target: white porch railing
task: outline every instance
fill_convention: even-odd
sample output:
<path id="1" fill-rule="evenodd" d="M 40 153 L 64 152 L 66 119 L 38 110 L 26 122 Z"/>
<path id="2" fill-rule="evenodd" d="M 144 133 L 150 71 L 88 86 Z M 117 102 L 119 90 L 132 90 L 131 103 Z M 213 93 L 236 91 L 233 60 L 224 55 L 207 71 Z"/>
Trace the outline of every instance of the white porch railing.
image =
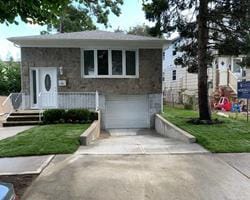
<path id="1" fill-rule="evenodd" d="M 227 86 L 228 84 L 228 70 L 226 69 L 224 70 L 219 70 L 219 85 L 222 86 Z"/>
<path id="2" fill-rule="evenodd" d="M 1 109 L 4 113 L 1 114 L 5 116 L 3 117 L 6 118 L 12 113 L 16 110 L 21 110 L 25 109 L 25 97 L 24 93 L 11 93 L 4 101 L 0 106 L 1 106 Z"/>
<path id="3" fill-rule="evenodd" d="M 80 108 L 78 109 L 98 110 L 99 108 L 99 95 L 98 91 L 94 92 L 70 92 L 42 93 L 42 92 L 38 94 L 37 101 L 38 105 L 37 109 L 38 109 L 40 114 L 40 118 L 41 120 L 43 110 L 52 108 L 71 109 L 75 109 Z M 4 110 L 4 113 L 0 113 L 2 115 L 6 118 L 12 113 L 15 111 L 20 110 L 31 109 L 30 95 L 26 95 L 23 93 L 11 93 L 0 106 L 1 106 L 1 110 Z"/>
<path id="4" fill-rule="evenodd" d="M 38 96 L 38 100 L 39 108 L 42 109 L 57 108 L 66 109 L 83 108 L 81 109 L 97 110 L 99 107 L 99 96 L 98 92 L 60 92 L 52 93 L 41 92 Z"/>
<path id="5" fill-rule="evenodd" d="M 238 77 L 231 72 L 233 71 L 228 70 L 228 84 L 235 93 L 237 94 L 238 79 Z"/>

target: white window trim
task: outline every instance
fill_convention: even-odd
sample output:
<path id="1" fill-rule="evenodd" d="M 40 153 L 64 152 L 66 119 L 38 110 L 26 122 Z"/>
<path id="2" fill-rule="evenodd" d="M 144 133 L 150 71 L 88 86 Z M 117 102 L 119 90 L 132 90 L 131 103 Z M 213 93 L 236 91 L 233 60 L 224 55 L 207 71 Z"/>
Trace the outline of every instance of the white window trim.
<path id="1" fill-rule="evenodd" d="M 121 49 L 111 48 L 101 48 L 95 49 L 97 48 L 90 49 L 92 48 L 85 48 L 87 49 L 82 48 L 81 51 L 81 77 L 84 78 L 139 78 L 139 50 L 137 49 L 133 49 L 125 48 Z M 109 67 L 109 75 L 98 75 L 98 71 L 97 67 L 98 67 L 97 61 L 98 63 L 97 56 L 97 50 L 108 50 L 109 60 L 108 69 Z M 112 56 L 111 51 L 114 50 L 118 50 L 122 51 L 122 75 L 112 75 Z M 86 50 L 93 50 L 94 52 L 94 75 L 85 75 L 84 72 L 84 51 L 88 51 Z M 126 75 L 126 51 L 135 51 L 136 55 L 136 74 L 134 75 Z"/>

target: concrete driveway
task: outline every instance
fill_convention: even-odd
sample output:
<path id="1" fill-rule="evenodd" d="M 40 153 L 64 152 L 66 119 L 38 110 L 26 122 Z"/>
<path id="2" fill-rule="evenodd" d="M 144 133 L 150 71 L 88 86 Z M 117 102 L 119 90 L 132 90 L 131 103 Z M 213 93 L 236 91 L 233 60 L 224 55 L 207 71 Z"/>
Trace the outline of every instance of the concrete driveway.
<path id="1" fill-rule="evenodd" d="M 103 155 L 110 154 L 178 154 L 201 153 L 208 153 L 208 151 L 196 143 L 186 143 L 174 139 L 163 137 L 157 134 L 154 130 L 148 129 L 142 130 L 114 130 L 110 131 L 111 136 L 106 138 L 100 139 L 95 142 L 89 146 L 81 146 L 75 154 L 105 154 Z"/>
<path id="2" fill-rule="evenodd" d="M 177 200 L 250 200 L 250 180 L 245 176 L 240 173 L 224 161 L 211 154 L 188 154 L 186 155 L 76 155 L 65 157 L 58 156 L 43 172 L 28 190 L 23 199 L 42 200 L 67 200 L 71 199 L 78 200 Z"/>
<path id="3" fill-rule="evenodd" d="M 209 153 L 197 144 L 186 144 L 167 138 L 159 137 L 153 132 L 149 132 L 145 131 L 129 136 L 114 136 L 100 139 L 89 147 L 82 147 L 73 155 L 58 155 L 53 160 L 26 192 L 23 199 L 42 200 L 66 200 L 70 199 L 79 200 L 185 200 L 250 200 L 250 181 L 248 175 L 248 170 L 250 158 L 250 154 L 240 154 L 231 155 L 223 154 L 217 155 Z M 242 162 L 238 159 L 233 163 L 234 158 L 240 158 L 249 160 Z"/>

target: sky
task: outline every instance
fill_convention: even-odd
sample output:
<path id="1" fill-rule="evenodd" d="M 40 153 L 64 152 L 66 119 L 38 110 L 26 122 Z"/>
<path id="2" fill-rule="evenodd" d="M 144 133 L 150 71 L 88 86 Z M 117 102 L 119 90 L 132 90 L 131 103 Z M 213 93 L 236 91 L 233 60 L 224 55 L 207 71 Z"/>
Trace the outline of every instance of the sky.
<path id="1" fill-rule="evenodd" d="M 14 46 L 14 44 L 8 41 L 6 38 L 11 37 L 22 36 L 35 35 L 39 35 L 42 30 L 46 30 L 46 26 L 43 26 L 27 24 L 18 19 L 19 25 L 15 25 L 13 24 L 8 26 L 4 24 L 0 24 L 0 60 L 7 60 L 11 56 L 16 60 L 20 60 L 20 48 Z M 145 19 L 145 15 L 142 9 L 142 0 L 124 0 L 124 3 L 121 8 L 121 15 L 118 17 L 112 14 L 110 15 L 109 19 L 109 23 L 112 27 L 106 29 L 103 25 L 98 25 L 99 30 L 105 30 L 112 31 L 118 28 L 123 30 L 127 30 L 131 27 L 138 25 L 140 25 L 144 23 L 148 25 L 153 25 Z"/>

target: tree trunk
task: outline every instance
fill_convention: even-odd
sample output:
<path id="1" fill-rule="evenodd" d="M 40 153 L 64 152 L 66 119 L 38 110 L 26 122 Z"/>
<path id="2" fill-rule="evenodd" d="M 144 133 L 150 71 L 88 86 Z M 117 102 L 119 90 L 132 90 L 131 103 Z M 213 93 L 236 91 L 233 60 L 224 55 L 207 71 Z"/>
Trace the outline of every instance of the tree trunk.
<path id="1" fill-rule="evenodd" d="M 198 19 L 198 89 L 199 109 L 199 116 L 200 120 L 211 120 L 211 115 L 209 102 L 208 95 L 208 86 L 207 79 L 208 81 L 207 72 L 207 55 L 208 35 L 208 24 L 207 20 L 208 10 L 208 0 L 200 0 L 199 12 Z"/>

